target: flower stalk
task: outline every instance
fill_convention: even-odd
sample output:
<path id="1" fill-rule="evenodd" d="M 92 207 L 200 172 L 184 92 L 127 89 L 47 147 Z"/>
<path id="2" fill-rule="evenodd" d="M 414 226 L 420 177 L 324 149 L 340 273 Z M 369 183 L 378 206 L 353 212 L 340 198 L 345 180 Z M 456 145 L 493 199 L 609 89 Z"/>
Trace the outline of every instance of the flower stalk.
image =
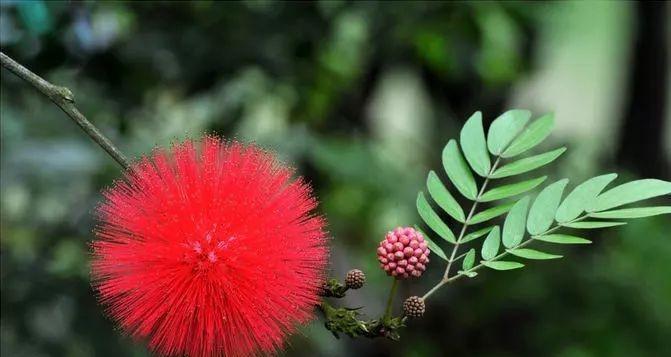
<path id="1" fill-rule="evenodd" d="M 398 285 L 398 279 L 394 278 L 391 280 L 393 280 L 386 306 L 384 315 L 383 320 L 388 320 L 389 319 L 391 315 L 394 296 L 395 296 Z"/>

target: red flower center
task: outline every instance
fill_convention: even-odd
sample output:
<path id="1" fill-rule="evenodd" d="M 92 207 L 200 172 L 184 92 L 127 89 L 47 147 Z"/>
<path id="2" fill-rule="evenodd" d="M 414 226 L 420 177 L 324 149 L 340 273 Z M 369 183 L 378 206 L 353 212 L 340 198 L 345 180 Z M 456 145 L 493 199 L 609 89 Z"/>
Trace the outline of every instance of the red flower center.
<path id="1" fill-rule="evenodd" d="M 203 239 L 190 241 L 184 245 L 186 251 L 183 255 L 183 262 L 188 265 L 192 266 L 194 272 L 207 272 L 212 270 L 216 267 L 224 268 L 222 257 L 226 254 L 226 250 L 230 249 L 232 244 L 237 238 L 232 235 L 228 236 L 224 239 L 217 239 L 215 234 L 209 233 Z"/>

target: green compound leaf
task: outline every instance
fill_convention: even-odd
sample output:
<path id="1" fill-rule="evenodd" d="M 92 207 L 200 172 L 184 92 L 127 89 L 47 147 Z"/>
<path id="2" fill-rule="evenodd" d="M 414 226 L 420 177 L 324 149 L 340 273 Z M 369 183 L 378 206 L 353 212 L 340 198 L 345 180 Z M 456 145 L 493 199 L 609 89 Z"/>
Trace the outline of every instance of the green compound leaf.
<path id="1" fill-rule="evenodd" d="M 489 151 L 494 155 L 497 156 L 501 154 L 522 130 L 531 117 L 531 113 L 526 110 L 511 110 L 504 113 L 492 122 L 488 132 L 487 143 Z"/>
<path id="2" fill-rule="evenodd" d="M 416 203 L 417 209 L 420 216 L 428 226 L 442 238 L 451 243 L 456 243 L 455 237 L 449 228 L 439 217 L 431 207 L 424 196 L 424 195 L 421 191 L 418 195 Z"/>
<path id="3" fill-rule="evenodd" d="M 557 222 L 561 223 L 568 222 L 575 219 L 588 207 L 593 203 L 597 195 L 611 182 L 617 177 L 617 174 L 613 173 L 590 178 L 574 188 L 572 192 L 568 194 L 557 210 L 555 218 Z"/>
<path id="4" fill-rule="evenodd" d="M 446 261 L 448 261 L 448 259 L 446 255 L 442 249 L 424 232 L 417 226 L 415 224 L 414 228 L 421 233 L 427 243 L 428 246 L 431 252 L 435 254 L 439 257 Z"/>
<path id="5" fill-rule="evenodd" d="M 485 178 L 490 172 L 491 164 L 489 155 L 487 149 L 484 131 L 482 123 L 482 114 L 478 111 L 473 114 L 465 123 L 460 133 L 460 144 L 467 161 L 476 173 Z"/>
<path id="6" fill-rule="evenodd" d="M 490 177 L 494 179 L 508 177 L 531 171 L 548 164 L 555 160 L 565 152 L 567 148 L 564 147 L 548 152 L 519 160 L 503 166 L 495 170 L 495 171 Z"/>
<path id="7" fill-rule="evenodd" d="M 532 237 L 536 240 L 552 243 L 561 244 L 591 244 L 591 241 L 583 238 L 569 235 L 559 234 L 553 234 L 549 235 L 545 235 L 534 237 Z"/>
<path id="8" fill-rule="evenodd" d="M 652 216 L 666 214 L 671 214 L 671 206 L 656 206 L 654 207 L 645 207 L 624 209 L 616 210 L 594 213 L 589 214 L 589 216 L 594 218 L 611 219 L 627 219 L 647 217 Z"/>
<path id="9" fill-rule="evenodd" d="M 460 152 L 456 141 L 452 139 L 448 143 L 443 150 L 442 157 L 443 165 L 451 181 L 460 193 L 465 197 L 472 200 L 475 200 L 477 193 L 477 189 L 476 184 L 469 167 Z"/>
<path id="10" fill-rule="evenodd" d="M 564 223 L 560 225 L 570 228 L 581 229 L 592 229 L 603 228 L 622 225 L 626 224 L 626 222 L 611 222 L 589 221 L 580 221 L 582 222 L 568 223 Z"/>
<path id="11" fill-rule="evenodd" d="M 547 176 L 536 178 L 517 183 L 502 186 L 494 188 L 486 192 L 480 197 L 479 202 L 488 202 L 501 199 L 510 197 L 524 193 L 531 190 L 535 188 L 539 185 L 546 180 Z"/>
<path id="12" fill-rule="evenodd" d="M 496 226 L 490 226 L 468 234 L 461 239 L 460 243 L 466 243 L 472 241 L 481 237 L 490 232 Z"/>
<path id="13" fill-rule="evenodd" d="M 437 204 L 452 217 L 458 221 L 463 223 L 465 220 L 465 216 L 462 209 L 454 198 L 445 187 L 434 171 L 431 170 L 427 178 L 427 186 L 430 195 Z"/>
<path id="14" fill-rule="evenodd" d="M 554 114 L 547 114 L 532 122 L 512 143 L 503 153 L 501 156 L 504 158 L 509 158 L 520 154 L 536 146 L 548 137 L 554 125 Z"/>
<path id="15" fill-rule="evenodd" d="M 502 271 L 507 270 L 511 270 L 520 268 L 524 267 L 524 264 L 516 262 L 508 261 L 481 261 L 481 264 L 489 268 L 496 270 Z"/>
<path id="16" fill-rule="evenodd" d="M 495 226 L 489 233 L 483 244 L 481 251 L 481 255 L 484 260 L 490 260 L 494 258 L 497 254 L 500 246 L 500 230 L 498 226 Z"/>
<path id="17" fill-rule="evenodd" d="M 592 206 L 586 211 L 591 212 L 595 212 L 607 210 L 612 208 L 658 196 L 671 194 L 671 182 L 655 179 L 643 179 L 626 183 L 615 187 L 599 195 Z"/>
<path id="18" fill-rule="evenodd" d="M 520 248 L 522 249 L 508 249 L 507 252 L 516 256 L 527 259 L 540 260 L 545 260 L 562 258 L 562 255 L 556 255 L 547 253 L 532 249 Z"/>
<path id="19" fill-rule="evenodd" d="M 540 192 L 531 207 L 527 221 L 527 229 L 530 235 L 538 235 L 548 230 L 554 221 L 555 214 L 561 200 L 563 191 L 568 182 L 568 179 L 563 179 L 549 185 Z"/>
<path id="20" fill-rule="evenodd" d="M 506 217 L 503 228 L 503 243 L 506 248 L 513 248 L 520 244 L 523 238 L 525 231 L 525 226 L 528 208 L 530 200 L 529 197 L 525 197 L 514 205 Z"/>
<path id="21" fill-rule="evenodd" d="M 511 203 L 493 207 L 485 210 L 475 215 L 469 220 L 469 224 L 473 225 L 481 223 L 499 216 L 506 213 L 513 207 L 514 203 L 515 202 Z"/>
<path id="22" fill-rule="evenodd" d="M 472 247 L 466 255 L 462 263 L 462 269 L 465 271 L 470 269 L 473 267 L 475 260 L 475 251 Z"/>

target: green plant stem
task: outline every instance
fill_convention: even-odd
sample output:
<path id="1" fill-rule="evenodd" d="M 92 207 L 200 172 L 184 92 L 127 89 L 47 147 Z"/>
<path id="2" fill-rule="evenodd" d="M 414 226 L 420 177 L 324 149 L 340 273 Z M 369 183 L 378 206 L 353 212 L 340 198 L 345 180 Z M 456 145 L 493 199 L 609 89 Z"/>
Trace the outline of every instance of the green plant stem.
<path id="1" fill-rule="evenodd" d="M 439 283 L 435 285 L 428 291 L 422 296 L 422 300 L 425 300 L 429 297 L 444 285 L 448 283 L 450 280 L 451 279 L 444 280 L 444 279 L 439 282 Z"/>
<path id="2" fill-rule="evenodd" d="M 4 67 L 31 85 L 41 93 L 47 97 L 72 119 L 90 138 L 106 151 L 122 168 L 127 170 L 130 166 L 130 163 L 123 153 L 86 118 L 76 107 L 73 93 L 67 88 L 55 85 L 45 80 L 9 57 L 0 51 L 0 60 L 3 67 Z"/>
<path id="3" fill-rule="evenodd" d="M 456 262 L 460 260 L 461 258 L 465 257 L 468 252 L 465 252 L 461 254 L 455 258 L 454 259 L 453 261 Z"/>
<path id="4" fill-rule="evenodd" d="M 398 286 L 398 281 L 399 280 L 394 277 L 393 278 L 392 277 L 393 281 L 390 291 L 386 306 L 384 315 L 383 319 L 386 320 L 390 318 L 391 317 L 392 307 L 393 300 Z"/>
<path id="5" fill-rule="evenodd" d="M 451 283 L 456 280 L 466 275 L 464 274 L 457 274 L 448 279 L 444 280 L 437 284 L 425 294 L 422 298 L 425 300 L 441 287 L 446 284 Z M 556 225 L 545 232 L 541 234 L 532 236 L 528 239 L 520 244 L 514 249 L 522 248 L 534 241 L 538 237 L 550 234 L 563 227 L 562 225 Z M 489 261 L 495 261 L 508 255 L 510 253 L 507 251 L 503 251 L 502 253 L 494 257 Z M 581 221 L 590 216 L 587 214 L 583 216 L 566 223 L 573 223 Z M 473 272 L 479 269 L 485 265 L 481 263 L 468 270 L 468 272 Z"/>
<path id="6" fill-rule="evenodd" d="M 473 204 L 463 225 L 459 235 L 455 243 L 441 282 L 449 280 L 449 275 L 451 267 L 455 260 L 455 256 L 466 231 L 469 225 L 469 222 L 473 215 L 477 207 L 479 200 L 484 193 L 489 181 L 490 177 L 493 173 L 497 167 L 500 161 L 500 157 L 497 157 L 482 185 L 475 199 Z M 443 285 L 439 283 L 441 286 Z"/>
<path id="7" fill-rule="evenodd" d="M 469 222 L 473 215 L 481 197 L 484 193 L 490 178 L 500 162 L 500 156 L 497 157 L 482 185 L 463 225 L 452 251 L 442 279 L 421 298 L 425 300 L 444 285 L 448 283 L 451 279 L 449 276 L 450 270 L 453 263 L 465 255 L 465 253 L 455 258 L 455 256 L 466 231 L 469 225 Z"/>

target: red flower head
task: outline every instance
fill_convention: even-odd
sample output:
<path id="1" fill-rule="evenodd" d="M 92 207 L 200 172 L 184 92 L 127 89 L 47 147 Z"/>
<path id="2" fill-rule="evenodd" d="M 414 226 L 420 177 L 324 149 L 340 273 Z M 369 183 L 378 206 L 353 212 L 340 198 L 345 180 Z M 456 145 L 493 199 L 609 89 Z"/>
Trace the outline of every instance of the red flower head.
<path id="1" fill-rule="evenodd" d="M 222 142 L 214 138 L 206 138 L 200 143 L 185 142 L 174 146 L 170 152 L 159 150 L 134 165 L 125 178 L 104 193 L 106 199 L 98 209 L 101 222 L 96 231 L 97 239 L 93 244 L 92 276 L 94 286 L 112 318 L 132 337 L 148 340 L 151 349 L 162 355 L 217 356 L 234 356 L 273 352 L 282 345 L 285 336 L 295 330 L 295 326 L 312 318 L 328 256 L 323 218 L 310 214 L 318 203 L 312 196 L 310 187 L 300 179 L 291 180 L 292 170 L 277 163 L 273 156 L 253 146 Z"/>

